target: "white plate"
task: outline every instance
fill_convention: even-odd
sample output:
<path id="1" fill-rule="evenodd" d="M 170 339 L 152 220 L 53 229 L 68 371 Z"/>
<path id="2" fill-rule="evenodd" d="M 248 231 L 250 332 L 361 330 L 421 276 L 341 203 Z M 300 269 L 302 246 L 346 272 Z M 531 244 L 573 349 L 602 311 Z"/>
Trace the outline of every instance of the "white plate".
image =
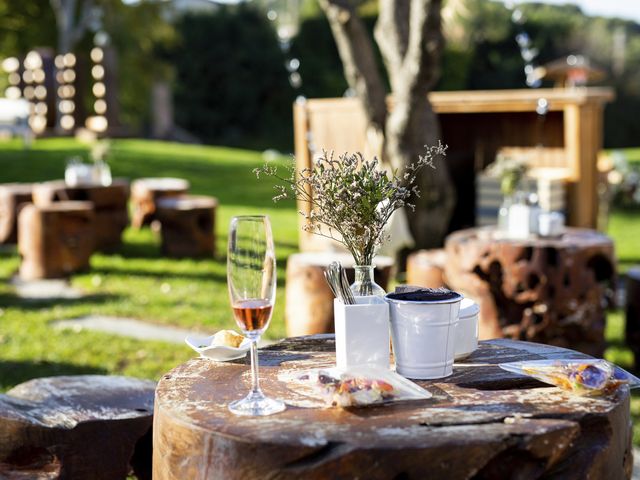
<path id="1" fill-rule="evenodd" d="M 203 337 L 195 335 L 185 337 L 185 341 L 189 346 L 203 357 L 218 361 L 227 361 L 237 359 L 244 357 L 250 348 L 250 340 L 245 338 L 239 347 L 221 346 L 214 346 L 202 347 L 205 345 L 210 345 L 214 337 L 214 335 Z"/>

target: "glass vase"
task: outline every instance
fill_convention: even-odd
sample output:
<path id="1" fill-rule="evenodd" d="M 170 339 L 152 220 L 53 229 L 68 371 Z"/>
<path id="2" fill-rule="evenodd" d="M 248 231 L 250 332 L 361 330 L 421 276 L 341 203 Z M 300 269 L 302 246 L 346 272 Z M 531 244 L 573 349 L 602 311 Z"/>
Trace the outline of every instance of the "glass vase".
<path id="1" fill-rule="evenodd" d="M 373 296 L 384 297 L 386 293 L 384 289 L 377 284 L 374 279 L 374 265 L 357 265 L 354 267 L 355 271 L 355 282 L 349 286 L 354 296 Z"/>
<path id="2" fill-rule="evenodd" d="M 498 230 L 503 233 L 507 235 L 509 228 L 509 214 L 511 206 L 514 204 L 514 195 L 505 195 L 502 202 L 498 212 Z"/>

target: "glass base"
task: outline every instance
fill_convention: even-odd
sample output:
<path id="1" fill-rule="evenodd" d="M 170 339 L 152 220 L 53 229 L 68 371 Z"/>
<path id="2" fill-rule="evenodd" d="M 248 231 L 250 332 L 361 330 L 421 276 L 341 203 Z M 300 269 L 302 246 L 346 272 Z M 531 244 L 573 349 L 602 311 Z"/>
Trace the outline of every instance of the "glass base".
<path id="1" fill-rule="evenodd" d="M 254 416 L 264 416 L 282 412 L 287 407 L 282 401 L 266 397 L 261 391 L 257 392 L 251 392 L 243 399 L 230 403 L 228 407 L 231 412 L 237 415 Z"/>

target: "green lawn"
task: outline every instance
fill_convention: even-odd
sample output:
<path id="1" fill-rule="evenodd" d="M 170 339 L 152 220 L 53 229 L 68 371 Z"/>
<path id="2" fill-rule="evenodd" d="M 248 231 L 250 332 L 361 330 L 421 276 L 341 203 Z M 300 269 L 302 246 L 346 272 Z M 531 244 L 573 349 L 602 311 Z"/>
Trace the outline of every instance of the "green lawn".
<path id="1" fill-rule="evenodd" d="M 17 298 L 6 281 L 13 275 L 20 262 L 14 249 L 0 250 L 0 392 L 32 377 L 93 372 L 155 378 L 193 355 L 186 346 L 135 340 L 84 331 L 60 331 L 50 327 L 52 321 L 92 314 L 123 316 L 211 332 L 221 328 L 234 328 L 228 303 L 225 279 L 225 246 L 229 220 L 232 215 L 252 213 L 268 213 L 272 219 L 278 257 L 278 300 L 268 338 L 279 338 L 285 335 L 284 320 L 284 267 L 286 257 L 297 249 L 298 221 L 294 202 L 274 204 L 271 199 L 273 184 L 267 179 L 257 180 L 251 170 L 264 162 L 259 152 L 225 148 L 192 146 L 137 140 L 114 141 L 109 163 L 115 176 L 133 178 L 153 176 L 176 176 L 189 179 L 194 193 L 217 196 L 220 201 L 217 220 L 217 256 L 211 260 L 171 260 L 160 257 L 159 241 L 150 230 L 126 230 L 124 247 L 117 255 L 93 255 L 90 272 L 73 276 L 72 284 L 88 293 L 83 299 L 52 302 L 26 302 Z M 16 181 L 38 181 L 62 178 L 66 159 L 74 155 L 87 155 L 86 148 L 69 139 L 38 140 L 30 150 L 23 150 L 19 142 L 0 143 L 0 183 Z M 608 230 L 615 240 L 621 271 L 640 262 L 640 210 L 613 211 Z M 607 329 L 607 358 L 629 369 L 632 365 L 632 356 L 623 343 L 624 319 L 620 311 L 610 314 Z M 640 422 L 640 396 L 632 401 L 634 420 Z M 630 160 L 640 162 L 640 149 L 625 151 Z M 277 158 L 276 162 L 284 164 L 287 158 Z"/>
<path id="2" fill-rule="evenodd" d="M 72 284 L 88 293 L 82 300 L 27 303 L 16 297 L 6 282 L 18 268 L 19 259 L 13 249 L 0 251 L 0 321 L 0 391 L 32 377 L 65 373 L 103 372 L 155 378 L 193 355 L 185 345 L 172 346 L 159 342 L 145 342 L 89 332 L 59 331 L 48 326 L 52 321 L 92 314 L 123 316 L 190 328 L 212 333 L 221 328 L 235 328 L 227 298 L 225 252 L 229 219 L 235 214 L 268 213 L 272 221 L 278 258 L 278 300 L 267 338 L 284 337 L 284 267 L 286 257 L 297 248 L 297 217 L 294 202 L 273 204 L 272 200 L 273 184 L 267 179 L 256 179 L 252 169 L 263 164 L 262 155 L 257 152 L 224 148 L 191 146 L 134 140 L 114 141 L 109 163 L 114 176 L 133 178 L 155 176 L 176 176 L 189 179 L 194 193 L 212 195 L 218 197 L 216 258 L 209 260 L 171 260 L 160 257 L 159 241 L 149 229 L 125 231 L 125 245 L 117 255 L 93 255 L 89 272 L 73 276 Z M 40 140 L 29 150 L 23 150 L 19 142 L 0 143 L 0 183 L 16 181 L 39 181 L 63 177 L 66 158 L 75 155 L 88 155 L 84 147 L 69 139 Z M 278 158 L 276 162 L 285 163 L 288 158 Z"/>

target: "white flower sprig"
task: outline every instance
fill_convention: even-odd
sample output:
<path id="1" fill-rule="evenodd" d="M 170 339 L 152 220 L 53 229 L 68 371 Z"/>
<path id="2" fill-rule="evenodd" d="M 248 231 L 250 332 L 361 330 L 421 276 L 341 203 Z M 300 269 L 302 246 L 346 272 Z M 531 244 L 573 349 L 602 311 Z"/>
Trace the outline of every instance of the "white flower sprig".
<path id="1" fill-rule="evenodd" d="M 338 160 L 334 159 L 333 153 L 324 152 L 313 167 L 297 171 L 294 164 L 289 168 L 289 177 L 279 176 L 276 166 L 266 165 L 255 170 L 256 176 L 265 175 L 273 177 L 284 183 L 275 187 L 278 193 L 273 199 L 277 201 L 287 198 L 295 198 L 311 205 L 309 212 L 299 211 L 307 221 L 304 230 L 319 235 L 330 238 L 344 245 L 352 254 L 357 265 L 371 265 L 377 247 L 389 238 L 384 236 L 384 227 L 395 210 L 405 206 L 414 210 L 416 206 L 408 201 L 412 194 L 419 197 L 419 190 L 416 184 L 418 171 L 425 166 L 435 168 L 434 161 L 436 157 L 446 155 L 446 147 L 439 142 L 436 146 L 426 147 L 425 155 L 419 155 L 419 160 L 406 167 L 402 175 L 395 171 L 390 176 L 379 168 L 378 158 L 366 161 L 361 153 L 339 155 Z"/>

